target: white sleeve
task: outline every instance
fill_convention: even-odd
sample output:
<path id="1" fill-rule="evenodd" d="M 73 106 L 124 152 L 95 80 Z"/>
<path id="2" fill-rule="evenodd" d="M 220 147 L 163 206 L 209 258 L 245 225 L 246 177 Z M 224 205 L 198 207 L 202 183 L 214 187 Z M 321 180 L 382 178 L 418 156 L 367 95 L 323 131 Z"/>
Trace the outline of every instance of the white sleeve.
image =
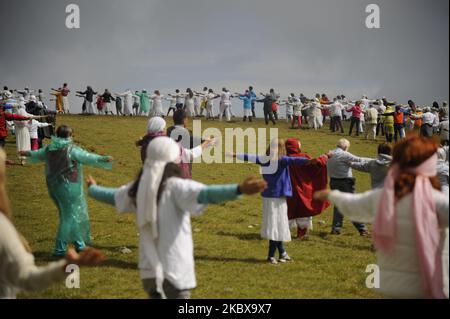
<path id="1" fill-rule="evenodd" d="M 37 126 L 41 128 L 50 126 L 51 124 L 48 123 L 44 123 L 38 122 Z"/>
<path id="2" fill-rule="evenodd" d="M 115 199 L 115 206 L 119 213 L 132 213 L 136 212 L 136 208 L 135 204 L 128 194 L 129 190 L 133 184 L 135 182 L 130 183 L 122 186 L 118 188 L 116 192 L 114 197 Z"/>
<path id="3" fill-rule="evenodd" d="M 171 178 L 167 183 L 167 188 L 171 190 L 172 199 L 180 210 L 184 212 L 189 212 L 192 216 L 197 216 L 202 214 L 207 205 L 197 203 L 200 192 L 205 188 L 205 185 L 192 180 L 187 179 L 175 178 Z"/>
<path id="4" fill-rule="evenodd" d="M 447 194 L 435 190 L 434 195 L 435 205 L 439 220 L 439 223 L 441 227 L 449 227 L 449 198 Z"/>
<path id="5" fill-rule="evenodd" d="M 373 223 L 375 216 L 376 212 L 375 208 L 381 193 L 381 189 L 376 189 L 364 193 L 356 194 L 345 193 L 335 190 L 331 191 L 328 197 L 328 199 L 336 205 L 341 213 L 346 217 L 353 221 L 357 222 L 368 223 Z"/>
<path id="6" fill-rule="evenodd" d="M 203 150 L 201 145 L 198 146 L 192 149 L 184 149 L 183 155 L 181 160 L 182 160 L 183 163 L 188 163 L 202 155 Z"/>
<path id="7" fill-rule="evenodd" d="M 63 268 L 67 261 L 63 260 L 50 263 L 45 266 L 37 267 L 35 264 L 33 255 L 27 252 L 24 247 L 15 228 L 7 218 L 0 212 L 0 276 L 2 282 L 6 282 L 10 286 L 27 291 L 32 291 L 44 289 L 56 282 L 64 279 L 66 275 Z"/>

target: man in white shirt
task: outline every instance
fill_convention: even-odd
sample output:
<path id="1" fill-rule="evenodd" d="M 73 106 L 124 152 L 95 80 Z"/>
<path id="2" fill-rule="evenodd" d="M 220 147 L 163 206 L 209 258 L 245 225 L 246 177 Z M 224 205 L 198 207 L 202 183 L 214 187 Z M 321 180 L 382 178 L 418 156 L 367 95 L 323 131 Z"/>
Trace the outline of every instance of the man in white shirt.
<path id="1" fill-rule="evenodd" d="M 222 118 L 225 114 L 227 122 L 231 122 L 231 99 L 233 96 L 229 90 L 228 90 L 224 87 L 220 96 L 220 105 L 219 120 L 222 121 Z"/>
<path id="2" fill-rule="evenodd" d="M 420 132 L 423 137 L 432 137 L 433 135 L 433 125 L 435 121 L 436 116 L 432 113 L 430 108 L 426 107 L 423 114 L 421 115 L 411 115 L 412 118 L 417 119 L 422 119 L 422 124 L 420 128 Z"/>
<path id="3" fill-rule="evenodd" d="M 341 133 L 344 133 L 344 131 L 342 123 L 342 113 L 344 109 L 343 105 L 341 104 L 340 97 L 336 98 L 334 98 L 333 103 L 328 106 L 329 110 L 330 110 L 331 122 L 331 131 L 335 133 L 336 129 L 340 130 Z"/>

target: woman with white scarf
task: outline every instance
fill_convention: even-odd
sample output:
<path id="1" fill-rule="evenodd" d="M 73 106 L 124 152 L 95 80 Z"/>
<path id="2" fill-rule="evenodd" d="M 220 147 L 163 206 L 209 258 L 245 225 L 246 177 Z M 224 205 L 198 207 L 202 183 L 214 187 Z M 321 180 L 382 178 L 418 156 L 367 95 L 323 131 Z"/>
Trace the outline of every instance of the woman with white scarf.
<path id="1" fill-rule="evenodd" d="M 26 151 L 31 151 L 31 141 L 29 132 L 27 124 L 27 121 L 14 121 L 15 132 L 16 138 L 16 142 L 17 152 Z M 32 119 L 36 117 L 26 112 L 25 101 L 24 97 L 20 97 L 17 110 L 17 114 Z M 26 161 L 26 157 L 18 155 L 21 165 L 24 165 Z"/>
<path id="2" fill-rule="evenodd" d="M 267 186 L 263 180 L 248 178 L 241 184 L 207 186 L 192 180 L 180 178 L 181 174 L 179 167 L 176 163 L 180 161 L 180 155 L 178 143 L 167 137 L 160 137 L 153 140 L 148 146 L 146 160 L 137 180 L 121 187 L 116 189 L 107 188 L 98 186 L 91 176 L 88 180 L 89 195 L 98 200 L 115 206 L 120 213 L 136 212 L 136 222 L 139 233 L 139 263 L 140 275 L 144 288 L 151 298 L 158 299 L 164 298 L 177 299 L 184 299 L 189 298 L 191 289 L 196 287 L 194 264 L 192 232 L 190 224 L 190 215 L 196 216 L 201 215 L 207 204 L 216 204 L 235 199 L 242 194 L 257 194 Z"/>

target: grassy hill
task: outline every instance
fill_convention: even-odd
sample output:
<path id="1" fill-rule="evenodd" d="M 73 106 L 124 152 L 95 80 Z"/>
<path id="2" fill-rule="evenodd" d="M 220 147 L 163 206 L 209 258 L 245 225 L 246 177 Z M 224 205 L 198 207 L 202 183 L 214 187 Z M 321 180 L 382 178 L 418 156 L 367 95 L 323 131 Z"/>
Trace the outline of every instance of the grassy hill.
<path id="1" fill-rule="evenodd" d="M 266 263 L 268 242 L 260 238 L 259 232 L 262 220 L 262 205 L 259 195 L 217 206 L 209 206 L 203 216 L 192 219 L 195 249 L 196 271 L 198 287 L 192 293 L 192 298 L 378 298 L 379 294 L 365 287 L 366 265 L 376 262 L 370 238 L 362 238 L 347 220 L 342 235 L 338 236 L 329 235 L 332 215 L 331 207 L 314 221 L 314 229 L 308 241 L 294 240 L 287 244 L 287 250 L 295 262 L 273 266 Z M 96 247 L 102 250 L 109 259 L 100 267 L 81 270 L 81 289 L 68 289 L 62 282 L 42 292 L 20 294 L 21 298 L 146 298 L 140 281 L 137 267 L 138 239 L 133 215 L 118 215 L 112 207 L 88 199 L 92 233 Z M 113 156 L 115 160 L 113 170 L 109 171 L 85 167 L 84 173 L 93 175 L 101 185 L 118 186 L 134 179 L 140 167 L 139 151 L 133 143 L 145 133 L 147 118 L 91 116 L 58 116 L 58 125 L 67 124 L 74 128 L 76 143 L 89 151 Z M 58 220 L 57 210 L 47 193 L 44 174 L 44 165 L 12 166 L 7 167 L 9 196 L 12 202 L 15 225 L 29 241 L 38 263 L 43 264 L 51 260 Z M 240 182 L 246 175 L 258 175 L 259 167 L 251 164 L 195 164 L 193 170 L 194 179 L 207 184 Z M 284 121 L 277 124 L 280 138 L 296 137 L 301 139 L 304 151 L 315 157 L 333 148 L 341 134 L 333 134 L 326 129 L 318 131 L 308 130 L 290 130 Z M 350 138 L 352 145 L 350 151 L 357 155 L 371 157 L 375 156 L 377 143 L 360 138 Z M 357 191 L 369 190 L 369 176 L 355 172 Z M 249 126 L 240 122 L 230 124 L 202 121 L 202 129 L 212 126 L 219 128 L 223 132 L 226 127 Z M 7 140 L 6 150 L 10 159 L 15 158 L 15 139 L 11 135 Z M 253 122 L 252 127 L 265 127 L 264 123 L 260 120 Z M 119 250 L 123 247 L 131 248 L 132 253 L 124 254 Z M 318 220 L 324 221 L 326 225 L 319 225 Z"/>

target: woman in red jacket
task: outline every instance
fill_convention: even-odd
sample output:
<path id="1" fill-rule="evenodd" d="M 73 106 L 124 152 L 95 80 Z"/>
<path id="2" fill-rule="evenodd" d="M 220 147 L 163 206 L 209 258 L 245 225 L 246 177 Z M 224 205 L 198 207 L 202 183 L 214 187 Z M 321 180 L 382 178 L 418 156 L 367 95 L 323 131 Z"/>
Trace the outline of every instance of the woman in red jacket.
<path id="1" fill-rule="evenodd" d="M 327 185 L 327 172 L 326 165 L 328 158 L 325 154 L 314 160 L 312 164 L 307 166 L 290 166 L 289 170 L 292 186 L 292 197 L 287 197 L 288 211 L 288 216 L 291 227 L 297 227 L 297 234 L 299 239 L 305 239 L 307 236 L 308 229 L 312 229 L 312 217 L 322 213 L 329 205 L 330 203 L 313 200 L 313 195 L 315 191 L 325 189 Z M 304 157 L 310 159 L 310 156 L 301 152 L 301 143 L 298 139 L 292 138 L 288 138 L 285 144 L 287 157 Z"/>

